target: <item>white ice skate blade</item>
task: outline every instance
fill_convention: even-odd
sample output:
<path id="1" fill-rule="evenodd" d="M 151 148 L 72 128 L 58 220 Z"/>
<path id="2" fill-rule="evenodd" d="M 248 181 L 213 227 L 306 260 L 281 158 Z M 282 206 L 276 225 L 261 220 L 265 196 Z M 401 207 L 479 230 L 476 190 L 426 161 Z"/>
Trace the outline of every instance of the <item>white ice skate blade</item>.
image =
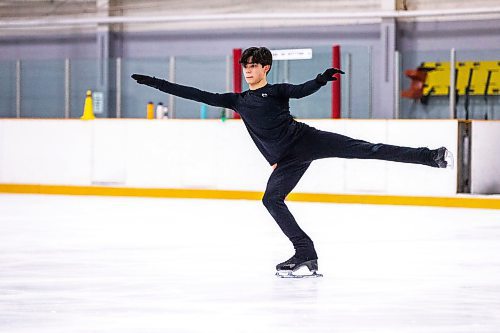
<path id="1" fill-rule="evenodd" d="M 276 271 L 276 276 L 277 276 L 281 278 L 313 278 L 322 277 L 323 275 L 318 273 L 315 271 L 309 271 L 306 267 L 302 267 L 295 271 L 289 270 Z"/>
<path id="2" fill-rule="evenodd" d="M 323 275 L 315 272 L 311 274 L 307 274 L 301 275 L 292 273 L 286 274 L 280 273 L 282 272 L 277 272 L 276 275 L 277 277 L 284 278 L 314 278 L 323 277 Z"/>

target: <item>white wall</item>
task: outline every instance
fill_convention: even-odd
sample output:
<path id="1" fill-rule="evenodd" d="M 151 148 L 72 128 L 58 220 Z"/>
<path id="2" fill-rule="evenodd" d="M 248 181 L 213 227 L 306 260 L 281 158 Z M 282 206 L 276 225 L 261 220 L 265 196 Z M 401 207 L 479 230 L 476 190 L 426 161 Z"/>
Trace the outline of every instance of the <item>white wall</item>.
<path id="1" fill-rule="evenodd" d="M 457 183 L 457 175 L 456 170 L 430 168 L 426 166 L 371 160 L 326 159 L 314 162 L 309 171 L 304 177 L 304 182 L 299 184 L 297 189 L 306 192 L 339 193 L 369 193 L 392 194 L 425 195 L 448 195 L 456 193 Z M 432 149 L 442 146 L 448 147 L 456 156 L 458 127 L 456 121 L 435 120 L 431 121 L 397 120 L 316 120 L 307 122 L 318 128 L 373 142 L 414 147 L 428 147 Z"/>
<path id="2" fill-rule="evenodd" d="M 90 123 L 71 121 L 66 122 L 62 121 L 14 120 L 1 120 L 0 134 L 0 183 L 63 184 L 86 185 L 91 183 L 92 158 L 93 154 L 92 135 L 94 124 Z"/>
<path id="3" fill-rule="evenodd" d="M 473 121 L 471 131 L 471 154 L 472 158 L 471 165 L 471 193 L 482 194 L 495 194 L 500 193 L 500 121 Z"/>
<path id="4" fill-rule="evenodd" d="M 197 188 L 264 191 L 271 169 L 254 145 L 241 121 L 159 120 L 131 120 L 101 119 L 93 121 L 67 120 L 0 120 L 0 183 L 89 185 L 94 184 L 108 184 L 131 187 L 186 188 Z M 445 195 L 455 194 L 457 186 L 456 170 L 430 168 L 425 166 L 370 160 L 325 159 L 315 161 L 296 188 L 296 192 L 331 193 L 373 193 L 388 194 Z M 425 121 L 403 120 L 305 120 L 311 125 L 324 130 L 332 131 L 369 141 L 417 147 L 427 146 L 433 149 L 445 145 L 457 156 L 457 122 L 444 120 Z"/>

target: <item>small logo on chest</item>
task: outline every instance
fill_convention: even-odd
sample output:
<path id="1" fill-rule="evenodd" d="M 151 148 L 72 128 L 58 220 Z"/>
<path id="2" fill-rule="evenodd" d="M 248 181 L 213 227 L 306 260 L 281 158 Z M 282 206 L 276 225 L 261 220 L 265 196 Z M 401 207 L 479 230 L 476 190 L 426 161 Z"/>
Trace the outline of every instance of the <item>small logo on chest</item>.
<path id="1" fill-rule="evenodd" d="M 269 95 L 266 93 L 262 93 L 262 97 L 266 97 Z"/>

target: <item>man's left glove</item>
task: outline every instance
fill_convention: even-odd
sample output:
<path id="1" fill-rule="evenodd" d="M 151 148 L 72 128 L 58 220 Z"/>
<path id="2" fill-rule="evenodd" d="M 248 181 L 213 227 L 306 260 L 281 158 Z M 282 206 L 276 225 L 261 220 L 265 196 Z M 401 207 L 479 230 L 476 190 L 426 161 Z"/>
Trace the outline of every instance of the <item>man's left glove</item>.
<path id="1" fill-rule="evenodd" d="M 342 70 L 334 68 L 328 68 L 324 73 L 320 74 L 318 74 L 315 80 L 319 83 L 319 84 L 324 85 L 328 82 L 337 80 L 338 79 L 332 75 L 339 74 L 345 74 Z"/>
<path id="2" fill-rule="evenodd" d="M 131 76 L 135 81 L 136 79 L 137 83 L 146 85 L 150 86 L 154 86 L 158 81 L 158 79 L 157 78 L 139 74 L 134 74 Z"/>

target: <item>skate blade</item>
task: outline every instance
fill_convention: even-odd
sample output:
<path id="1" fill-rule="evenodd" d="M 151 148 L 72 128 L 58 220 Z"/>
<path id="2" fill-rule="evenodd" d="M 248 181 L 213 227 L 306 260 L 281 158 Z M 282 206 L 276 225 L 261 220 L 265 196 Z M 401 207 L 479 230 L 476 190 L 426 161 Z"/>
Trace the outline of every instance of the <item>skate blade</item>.
<path id="1" fill-rule="evenodd" d="M 312 274 L 294 274 L 293 272 L 287 273 L 281 272 L 277 272 L 276 275 L 277 277 L 284 278 L 314 278 L 323 277 L 323 275 L 316 272 L 310 273 Z"/>
<path id="2" fill-rule="evenodd" d="M 323 275 L 318 273 L 315 270 L 311 271 L 310 270 L 304 267 L 302 267 L 295 271 L 289 270 L 276 271 L 276 276 L 280 277 L 281 278 L 311 278 L 322 277 Z"/>

